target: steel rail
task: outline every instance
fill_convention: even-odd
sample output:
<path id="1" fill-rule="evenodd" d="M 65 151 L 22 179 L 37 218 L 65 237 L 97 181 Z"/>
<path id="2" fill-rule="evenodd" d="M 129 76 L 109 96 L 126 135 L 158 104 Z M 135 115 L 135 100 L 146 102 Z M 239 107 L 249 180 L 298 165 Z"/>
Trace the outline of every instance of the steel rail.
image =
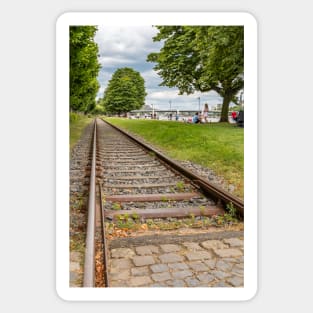
<path id="1" fill-rule="evenodd" d="M 112 124 L 105 120 L 102 120 L 138 144 L 146 149 L 146 150 L 151 151 L 160 159 L 186 177 L 191 180 L 194 185 L 199 187 L 205 194 L 211 197 L 218 203 L 219 203 L 225 207 L 231 203 L 237 210 L 240 215 L 244 218 L 244 201 L 220 188 L 216 185 L 201 177 L 188 170 L 166 156 L 162 153 L 156 150 L 151 146 L 143 142 L 129 133 L 122 129 Z"/>
<path id="2" fill-rule="evenodd" d="M 96 128 L 96 119 L 94 125 L 93 143 L 92 150 L 92 160 L 90 180 L 89 196 L 88 205 L 88 220 L 87 224 L 86 245 L 85 253 L 84 272 L 84 276 L 83 287 L 94 287 L 95 281 L 95 236 L 96 198 L 96 135 L 97 137 Z"/>
<path id="3" fill-rule="evenodd" d="M 109 283 L 108 264 L 109 264 L 108 259 L 109 259 L 108 254 L 108 244 L 106 236 L 105 227 L 105 220 L 103 204 L 102 199 L 102 189 L 100 183 L 99 186 L 99 194 L 100 200 L 101 220 L 102 231 L 103 245 L 103 254 L 104 274 L 104 279 L 105 287 L 109 287 Z"/>

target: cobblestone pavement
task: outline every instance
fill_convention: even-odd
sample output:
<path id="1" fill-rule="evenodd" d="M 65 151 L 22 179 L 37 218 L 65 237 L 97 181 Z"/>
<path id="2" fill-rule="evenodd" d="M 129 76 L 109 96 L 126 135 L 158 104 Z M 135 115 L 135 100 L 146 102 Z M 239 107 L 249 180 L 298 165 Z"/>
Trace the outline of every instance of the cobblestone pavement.
<path id="1" fill-rule="evenodd" d="M 114 248 L 110 250 L 109 267 L 108 265 L 110 287 L 243 287 L 244 279 L 243 275 L 244 271 L 243 241 L 243 237 L 233 237 L 229 238 L 208 240 L 195 242 L 191 240 L 176 244 L 162 244 L 142 245 L 131 247 Z"/>

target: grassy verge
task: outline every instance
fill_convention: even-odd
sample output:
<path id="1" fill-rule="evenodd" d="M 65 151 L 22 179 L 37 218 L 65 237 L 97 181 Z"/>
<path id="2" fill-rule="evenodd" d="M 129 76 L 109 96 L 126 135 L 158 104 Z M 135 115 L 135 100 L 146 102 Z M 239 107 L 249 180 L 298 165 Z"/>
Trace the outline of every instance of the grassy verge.
<path id="1" fill-rule="evenodd" d="M 75 114 L 71 114 L 70 123 L 70 154 L 72 150 L 72 149 L 75 145 L 81 136 L 82 132 L 87 125 L 92 121 L 92 118 L 87 117 L 87 116 Z"/>
<path id="2" fill-rule="evenodd" d="M 107 118 L 110 122 L 139 135 L 163 151 L 172 158 L 183 161 L 191 161 L 214 171 L 216 175 L 223 177 L 227 183 L 235 186 L 235 194 L 243 199 L 244 175 L 244 130 L 234 124 L 223 123 L 195 124 L 162 121 L 146 120 L 133 120 L 118 118 Z"/>

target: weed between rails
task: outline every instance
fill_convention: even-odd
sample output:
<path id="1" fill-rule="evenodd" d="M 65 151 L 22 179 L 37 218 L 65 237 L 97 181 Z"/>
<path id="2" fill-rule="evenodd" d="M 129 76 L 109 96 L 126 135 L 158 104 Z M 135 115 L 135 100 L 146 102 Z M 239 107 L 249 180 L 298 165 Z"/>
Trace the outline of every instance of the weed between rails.
<path id="1" fill-rule="evenodd" d="M 197 217 L 192 213 L 188 218 L 180 219 L 175 218 L 159 219 L 141 219 L 138 214 L 135 213 L 130 216 L 127 214 L 121 214 L 117 216 L 115 221 L 106 222 L 106 233 L 109 238 L 114 237 L 126 237 L 130 234 L 136 232 L 154 231 L 158 230 L 162 231 L 182 229 L 184 228 L 191 229 L 206 229 L 210 227 L 223 228 L 228 228 L 240 224 L 240 220 L 236 217 L 236 211 L 231 203 L 227 212 L 223 215 L 215 215 L 211 217 L 205 217 L 203 216 Z"/>

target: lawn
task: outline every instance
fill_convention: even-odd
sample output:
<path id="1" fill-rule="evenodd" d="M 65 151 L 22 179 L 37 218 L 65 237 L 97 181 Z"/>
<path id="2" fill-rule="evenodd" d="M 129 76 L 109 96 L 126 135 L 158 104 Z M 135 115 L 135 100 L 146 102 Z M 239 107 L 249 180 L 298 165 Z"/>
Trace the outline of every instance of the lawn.
<path id="1" fill-rule="evenodd" d="M 194 162 L 204 167 L 209 168 L 214 171 L 216 175 L 221 176 L 230 184 L 236 186 L 234 193 L 243 199 L 244 179 L 244 129 L 239 127 L 234 124 L 224 123 L 193 124 L 170 121 L 140 120 L 134 120 L 119 118 L 107 118 L 107 120 L 113 124 L 121 127 L 142 137 L 156 147 L 163 151 L 170 157 L 177 160 Z"/>
<path id="2" fill-rule="evenodd" d="M 84 115 L 73 114 L 71 115 L 70 124 L 70 155 L 73 148 L 77 142 L 80 138 L 84 129 L 92 120 L 92 118 L 90 118 Z"/>

